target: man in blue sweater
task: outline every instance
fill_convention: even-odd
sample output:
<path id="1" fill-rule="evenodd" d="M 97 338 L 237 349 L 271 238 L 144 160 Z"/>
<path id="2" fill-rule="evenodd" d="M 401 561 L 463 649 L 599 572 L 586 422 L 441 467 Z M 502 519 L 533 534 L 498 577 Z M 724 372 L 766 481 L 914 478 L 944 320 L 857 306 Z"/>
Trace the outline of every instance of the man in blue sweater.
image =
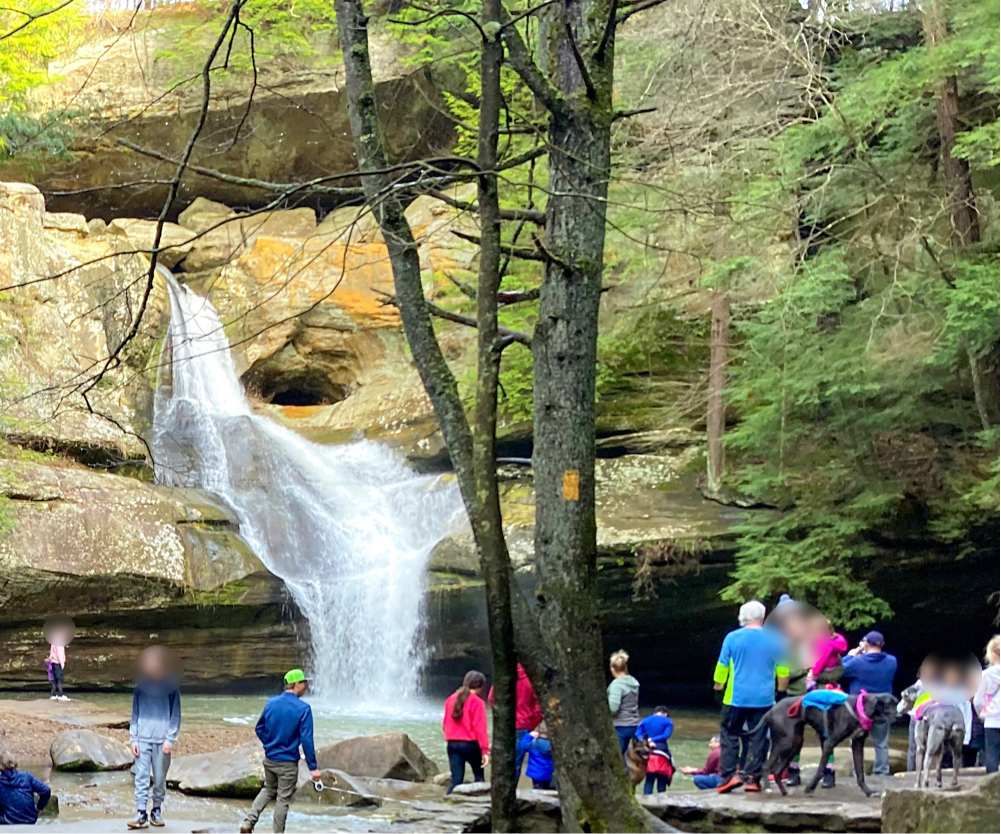
<path id="1" fill-rule="evenodd" d="M 301 700 L 309 685 L 302 669 L 292 669 L 284 677 L 284 692 L 268 701 L 256 726 L 256 733 L 264 747 L 265 757 L 264 764 L 265 782 L 239 830 L 244 834 L 251 832 L 269 801 L 276 800 L 273 829 L 276 834 L 284 833 L 289 805 L 297 787 L 301 747 L 313 781 L 319 781 L 320 775 L 316 759 L 313 737 L 313 720 L 310 706 Z"/>
<path id="2" fill-rule="evenodd" d="M 857 648 L 851 650 L 843 660 L 844 671 L 841 682 L 849 685 L 849 694 L 857 695 L 863 690 L 869 693 L 893 693 L 893 682 L 898 663 L 894 656 L 884 651 L 884 637 L 879 631 L 869 631 Z M 886 719 L 876 718 L 868 735 L 874 747 L 873 775 L 889 775 L 889 747 L 890 725 Z"/>
<path id="3" fill-rule="evenodd" d="M 152 646 L 140 653 L 130 721 L 130 745 L 135 759 L 135 793 L 137 813 L 134 819 L 126 824 L 131 829 L 142 829 L 151 824 L 157 827 L 164 826 L 161 807 L 166 794 L 166 778 L 172 749 L 178 738 L 181 723 L 180 668 L 176 655 L 160 646 Z M 147 816 L 147 805 L 149 798 L 152 773 L 152 808 Z"/>
<path id="4" fill-rule="evenodd" d="M 17 761 L 11 752 L 4 747 L 0 747 L 0 825 L 34 825 L 38 817 L 38 813 L 46 807 L 51 795 L 50 787 L 30 773 L 17 770 Z M 38 794 L 37 804 L 35 798 Z"/>

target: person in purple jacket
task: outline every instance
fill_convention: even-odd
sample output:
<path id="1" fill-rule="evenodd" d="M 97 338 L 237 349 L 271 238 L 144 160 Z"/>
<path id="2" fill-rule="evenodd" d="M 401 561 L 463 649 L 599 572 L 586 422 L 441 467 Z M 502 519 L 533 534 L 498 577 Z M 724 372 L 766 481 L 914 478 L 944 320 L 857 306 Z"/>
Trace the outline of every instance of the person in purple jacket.
<path id="1" fill-rule="evenodd" d="M 893 682 L 897 669 L 897 659 L 884 651 L 885 640 L 879 631 L 869 631 L 856 649 L 850 650 L 842 662 L 844 670 L 841 680 L 842 684 L 847 684 L 849 695 L 857 695 L 863 690 L 871 694 L 893 693 Z M 874 750 L 873 775 L 889 775 L 889 749 L 890 723 L 884 719 L 875 719 L 869 734 Z"/>

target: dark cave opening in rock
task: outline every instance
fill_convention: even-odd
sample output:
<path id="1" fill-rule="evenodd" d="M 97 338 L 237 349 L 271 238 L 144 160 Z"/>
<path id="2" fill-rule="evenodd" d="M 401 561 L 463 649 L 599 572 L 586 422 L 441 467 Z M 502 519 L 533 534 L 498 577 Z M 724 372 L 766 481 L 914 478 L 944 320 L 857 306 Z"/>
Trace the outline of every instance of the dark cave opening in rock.
<path id="1" fill-rule="evenodd" d="M 248 373 L 244 380 L 248 390 L 254 396 L 265 402 L 281 406 L 309 406 L 328 405 L 342 401 L 347 395 L 347 390 L 334 382 L 324 373 L 318 370 L 309 370 L 301 372 L 268 372 Z"/>

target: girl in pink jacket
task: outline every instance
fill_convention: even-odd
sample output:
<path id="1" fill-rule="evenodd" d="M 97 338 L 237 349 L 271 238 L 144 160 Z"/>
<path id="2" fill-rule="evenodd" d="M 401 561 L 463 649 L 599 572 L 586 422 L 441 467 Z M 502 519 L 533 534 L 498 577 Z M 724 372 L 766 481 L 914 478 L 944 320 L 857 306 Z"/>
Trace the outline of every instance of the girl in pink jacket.
<path id="1" fill-rule="evenodd" d="M 847 642 L 844 636 L 835 632 L 829 621 L 826 621 L 826 634 L 821 634 L 814 643 L 812 650 L 813 664 L 807 675 L 807 689 L 811 690 L 816 687 L 815 679 L 823 671 L 834 668 L 840 664 L 842 655 L 847 649 Z"/>

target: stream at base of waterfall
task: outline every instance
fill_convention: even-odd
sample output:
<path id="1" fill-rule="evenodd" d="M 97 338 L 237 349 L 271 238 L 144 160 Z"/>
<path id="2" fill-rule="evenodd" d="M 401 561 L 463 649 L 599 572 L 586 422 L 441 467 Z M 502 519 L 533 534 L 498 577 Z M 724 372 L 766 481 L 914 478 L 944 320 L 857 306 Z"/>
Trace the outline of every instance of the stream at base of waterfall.
<path id="1" fill-rule="evenodd" d="M 151 442 L 158 484 L 200 487 L 221 497 L 238 515 L 241 534 L 271 572 L 283 579 L 309 626 L 311 648 L 309 665 L 317 695 L 346 702 L 391 701 L 417 693 L 422 657 L 422 604 L 426 561 L 435 544 L 463 523 L 462 503 L 455 483 L 413 473 L 400 456 L 380 444 L 364 441 L 335 446 L 316 445 L 252 410 L 238 378 L 223 325 L 210 302 L 180 284 L 164 269 L 172 302 L 169 341 L 156 394 Z"/>

